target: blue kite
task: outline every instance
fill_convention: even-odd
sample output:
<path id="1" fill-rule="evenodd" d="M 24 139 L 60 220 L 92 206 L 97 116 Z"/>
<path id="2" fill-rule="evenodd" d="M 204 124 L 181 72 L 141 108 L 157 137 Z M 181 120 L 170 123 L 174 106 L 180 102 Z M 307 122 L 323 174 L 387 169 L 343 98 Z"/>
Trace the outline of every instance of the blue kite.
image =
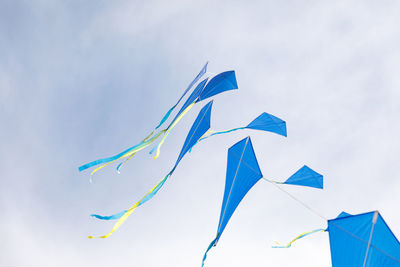
<path id="1" fill-rule="evenodd" d="M 250 137 L 247 137 L 230 147 L 228 151 L 227 167 L 225 187 L 219 222 L 215 239 L 210 244 L 206 250 L 202 262 L 203 267 L 208 252 L 214 245 L 215 247 L 222 234 L 229 220 L 244 197 L 247 193 L 263 176 L 254 151 Z M 310 171 L 298 171 L 295 180 L 301 180 L 299 175 L 304 174 L 305 181 L 299 183 L 308 186 L 315 187 L 315 183 L 313 179 L 310 183 L 305 182 L 310 179 L 309 178 Z M 316 172 L 307 167 L 312 173 L 316 173 Z M 321 187 L 319 183 L 317 188 Z"/>
<path id="2" fill-rule="evenodd" d="M 274 246 L 274 248 L 288 248 L 297 240 L 312 233 L 321 232 L 329 232 L 329 237 L 332 266 L 335 267 L 352 266 L 369 267 L 381 266 L 388 267 L 400 267 L 400 243 L 385 221 L 378 211 L 372 211 L 356 215 L 352 215 L 345 212 L 340 213 L 336 218 L 327 221 L 328 225 L 327 229 L 319 229 L 308 232 L 299 236 L 294 239 L 286 246 Z"/>

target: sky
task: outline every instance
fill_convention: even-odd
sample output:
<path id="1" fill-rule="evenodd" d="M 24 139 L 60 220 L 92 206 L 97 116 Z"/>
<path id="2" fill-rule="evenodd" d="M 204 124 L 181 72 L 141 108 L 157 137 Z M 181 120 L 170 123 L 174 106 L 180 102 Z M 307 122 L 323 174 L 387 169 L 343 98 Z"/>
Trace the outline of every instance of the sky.
<path id="1" fill-rule="evenodd" d="M 397 166 L 400 148 L 400 27 L 400 3 L 396 1 L 99 1 L 0 0 L 0 141 L 0 236 L 0 266 L 200 266 L 204 251 L 216 233 L 224 189 L 227 149 L 246 136 L 251 136 L 260 167 L 265 177 L 282 181 L 305 164 L 324 175 L 324 190 L 290 186 L 284 188 L 328 219 L 336 217 L 342 210 L 354 214 L 378 209 L 395 234 L 400 236 L 400 180 Z M 284 243 L 303 232 L 327 226 L 326 221 L 303 207 L 267 182 L 259 181 L 246 196 L 232 217 L 218 244 L 208 255 L 206 267 L 263 266 L 331 266 L 328 233 L 319 233 L 299 241 L 290 249 L 273 249 L 274 241 Z M 113 155 L 143 139 L 156 125 L 207 61 L 212 73 L 235 70 L 239 88 L 214 97 L 211 126 L 215 130 L 244 126 L 262 112 L 268 112 L 287 121 L 288 137 L 250 130 L 213 137 L 200 144 L 184 158 L 174 174 L 157 196 L 134 212 L 124 225 L 108 239 L 88 239 L 87 235 L 102 235 L 111 230 L 113 223 L 100 221 L 90 217 L 92 213 L 113 214 L 131 206 L 161 179 L 173 166 L 189 129 L 202 105 L 196 105 L 172 132 L 162 148 L 160 158 L 154 161 L 146 151 L 137 154 L 117 175 L 113 166 L 97 172 L 91 185 L 88 172 L 78 173 L 78 166 L 96 159 Z"/>

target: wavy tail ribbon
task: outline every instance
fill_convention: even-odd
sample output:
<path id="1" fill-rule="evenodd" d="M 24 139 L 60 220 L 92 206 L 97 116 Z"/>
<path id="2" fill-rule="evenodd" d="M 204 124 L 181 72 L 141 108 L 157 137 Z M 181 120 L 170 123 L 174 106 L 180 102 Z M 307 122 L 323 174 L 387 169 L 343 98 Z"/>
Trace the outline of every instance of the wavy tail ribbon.
<path id="1" fill-rule="evenodd" d="M 169 173 L 140 200 L 137 202 L 127 210 L 118 213 L 110 216 L 104 216 L 93 214 L 91 216 L 99 219 L 106 220 L 113 220 L 118 219 L 118 220 L 115 224 L 110 232 L 105 235 L 97 237 L 100 238 L 107 238 L 121 226 L 133 212 L 135 209 L 149 200 L 158 192 L 172 173 Z M 94 238 L 96 237 L 90 236 L 87 237 L 90 238 Z"/>
<path id="2" fill-rule="evenodd" d="M 294 242 L 309 235 L 319 232 L 324 232 L 327 230 L 325 229 L 318 229 L 310 231 L 301 234 L 295 238 L 286 245 L 281 245 L 277 242 L 276 241 L 274 242 L 278 245 L 276 246 L 272 246 L 272 248 L 290 248 Z"/>
<path id="3" fill-rule="evenodd" d="M 216 246 L 216 244 L 218 240 L 218 234 L 217 237 L 212 241 L 211 242 L 205 252 L 202 260 L 202 267 L 204 266 L 205 261 L 207 257 L 207 254 L 212 247 L 215 246 Z"/>
<path id="4" fill-rule="evenodd" d="M 110 216 L 105 216 L 94 214 L 90 216 L 103 220 L 118 220 L 113 227 L 111 231 L 107 234 L 99 237 L 100 238 L 107 238 L 123 224 L 126 220 L 133 212 L 136 208 L 140 206 L 152 198 L 160 190 L 167 180 L 173 173 L 183 157 L 188 151 L 209 128 L 210 126 L 210 120 L 212 104 L 214 102 L 210 101 L 207 105 L 205 105 L 199 113 L 188 134 L 182 149 L 174 166 L 170 172 L 155 186 L 143 197 L 137 202 L 127 210 L 118 213 Z M 93 236 L 89 236 L 89 238 L 94 238 Z"/>

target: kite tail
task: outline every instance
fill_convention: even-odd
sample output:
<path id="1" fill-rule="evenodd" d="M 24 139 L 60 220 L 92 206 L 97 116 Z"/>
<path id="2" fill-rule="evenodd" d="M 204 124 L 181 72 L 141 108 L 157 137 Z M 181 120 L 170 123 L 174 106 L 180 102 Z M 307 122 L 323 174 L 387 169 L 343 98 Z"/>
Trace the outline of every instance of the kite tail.
<path id="1" fill-rule="evenodd" d="M 127 210 L 110 216 L 104 216 L 93 214 L 91 216 L 99 219 L 106 220 L 118 219 L 118 220 L 115 224 L 110 232 L 105 235 L 97 237 L 98 238 L 107 238 L 122 225 L 133 212 L 135 209 L 149 200 L 159 191 L 164 184 L 168 178 L 168 177 L 172 175 L 172 172 L 170 172 L 140 200 L 132 206 Z M 96 237 L 90 236 L 87 238 L 94 238 Z"/>
<path id="2" fill-rule="evenodd" d="M 223 134 L 232 132 L 238 130 L 244 129 L 247 127 L 238 127 L 240 128 L 236 128 L 228 130 L 216 132 L 212 130 L 207 131 L 196 143 L 195 145 L 201 141 L 215 135 Z M 190 153 L 194 146 L 189 150 Z"/>
<path id="3" fill-rule="evenodd" d="M 299 239 L 300 239 L 306 236 L 310 235 L 314 233 L 320 232 L 324 232 L 326 230 L 324 229 L 317 229 L 315 230 L 314 230 L 307 232 L 301 234 L 295 238 L 286 245 L 285 246 L 281 246 L 278 242 L 275 241 L 275 243 L 279 246 L 272 246 L 272 248 L 290 248 L 293 243 Z"/>
<path id="4" fill-rule="evenodd" d="M 153 158 L 153 159 L 157 159 L 159 156 L 161 147 L 165 140 L 169 134 L 170 132 L 175 126 L 189 110 L 194 106 L 195 102 L 191 104 L 177 117 L 177 118 L 166 131 L 163 137 L 157 146 L 157 149 L 156 154 Z"/>
<path id="5" fill-rule="evenodd" d="M 218 235 L 209 245 L 203 257 L 202 263 L 202 267 L 204 266 L 205 261 L 207 257 L 207 254 L 212 247 L 215 246 L 218 238 Z"/>
<path id="6" fill-rule="evenodd" d="M 78 168 L 80 172 L 81 171 L 85 170 L 91 167 L 103 164 L 105 164 L 95 169 L 91 174 L 92 175 L 99 170 L 111 163 L 122 158 L 130 156 L 141 150 L 145 148 L 151 144 L 158 139 L 159 136 L 165 132 L 165 130 L 163 130 L 156 134 L 157 135 L 152 136 L 154 132 L 147 136 L 143 141 L 136 145 L 131 147 L 120 153 L 114 156 L 97 160 L 94 161 L 81 166 Z"/>
<path id="7" fill-rule="evenodd" d="M 237 127 L 239 128 L 235 128 L 228 130 L 221 131 L 217 132 L 214 132 L 208 135 L 201 138 L 200 138 L 198 142 L 199 142 L 212 136 L 222 134 L 228 133 L 238 130 L 244 129 L 247 127 Z"/>
<path id="8" fill-rule="evenodd" d="M 119 174 L 120 173 L 120 169 L 122 166 L 122 165 L 126 164 L 126 162 L 130 160 L 136 153 L 134 153 L 127 158 L 127 159 L 120 163 L 118 165 L 116 169 L 117 173 Z"/>
<path id="9" fill-rule="evenodd" d="M 103 216 L 95 214 L 94 214 L 89 215 L 98 219 L 105 220 L 113 220 L 121 218 L 127 211 L 128 210 L 124 210 L 124 211 L 117 213 L 113 215 L 107 216 Z"/>
<path id="10" fill-rule="evenodd" d="M 167 120 L 171 113 L 174 109 L 176 106 L 175 104 L 164 116 L 158 125 L 155 129 L 157 129 Z"/>

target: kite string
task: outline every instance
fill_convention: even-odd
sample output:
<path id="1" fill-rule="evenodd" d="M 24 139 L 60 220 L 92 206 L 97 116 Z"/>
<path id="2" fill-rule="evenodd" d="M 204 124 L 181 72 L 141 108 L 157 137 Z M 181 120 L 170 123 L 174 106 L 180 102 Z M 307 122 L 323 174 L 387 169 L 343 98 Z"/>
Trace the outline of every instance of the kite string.
<path id="1" fill-rule="evenodd" d="M 279 182 L 273 181 L 268 179 L 264 177 L 261 178 L 269 182 L 282 191 L 288 195 L 293 199 L 299 203 L 307 209 L 319 217 L 327 221 L 327 218 L 316 211 L 300 200 L 285 190 L 279 186 L 277 185 L 281 183 Z M 257 171 L 248 164 L 246 163 L 248 162 L 244 161 L 240 158 L 233 152 L 230 152 L 241 161 L 250 169 L 255 173 L 259 173 Z"/>
<path id="2" fill-rule="evenodd" d="M 317 216 L 321 218 L 326 221 L 329 220 L 324 216 L 320 214 L 320 213 L 313 209 L 305 203 L 294 196 L 282 188 L 276 183 L 272 182 L 271 184 L 272 184 L 280 190 L 287 194 L 290 197 L 294 200 L 301 204 L 304 207 L 313 213 Z M 263 177 L 264 180 L 269 181 L 269 180 Z"/>

